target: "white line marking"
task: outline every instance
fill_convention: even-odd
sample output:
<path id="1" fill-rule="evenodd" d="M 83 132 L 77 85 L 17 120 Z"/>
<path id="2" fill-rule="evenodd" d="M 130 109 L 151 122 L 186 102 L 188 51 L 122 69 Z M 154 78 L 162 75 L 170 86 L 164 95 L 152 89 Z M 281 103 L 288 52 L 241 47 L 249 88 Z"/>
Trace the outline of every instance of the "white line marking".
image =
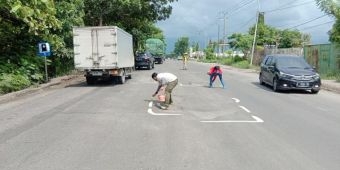
<path id="1" fill-rule="evenodd" d="M 255 116 L 251 116 L 256 120 L 249 121 L 235 120 L 227 120 L 211 121 L 201 121 L 199 122 L 206 123 L 261 123 L 265 122 L 261 119 Z"/>
<path id="2" fill-rule="evenodd" d="M 237 103 L 241 102 L 240 101 L 240 100 L 236 98 L 231 98 Z"/>
<path id="3" fill-rule="evenodd" d="M 153 103 L 152 101 L 150 102 L 149 103 L 148 113 L 155 116 L 174 116 L 183 115 L 181 114 L 176 114 L 162 113 L 154 113 L 152 109 Z"/>
<path id="4" fill-rule="evenodd" d="M 261 123 L 265 122 L 263 120 L 256 116 L 252 116 L 257 122 Z"/>
<path id="5" fill-rule="evenodd" d="M 154 113 L 150 107 L 148 110 L 149 115 L 150 114 L 156 116 L 178 116 L 183 114 L 174 114 L 160 113 Z"/>
<path id="6" fill-rule="evenodd" d="M 238 106 L 247 112 L 250 113 L 250 109 L 249 111 L 246 107 L 242 106 Z"/>

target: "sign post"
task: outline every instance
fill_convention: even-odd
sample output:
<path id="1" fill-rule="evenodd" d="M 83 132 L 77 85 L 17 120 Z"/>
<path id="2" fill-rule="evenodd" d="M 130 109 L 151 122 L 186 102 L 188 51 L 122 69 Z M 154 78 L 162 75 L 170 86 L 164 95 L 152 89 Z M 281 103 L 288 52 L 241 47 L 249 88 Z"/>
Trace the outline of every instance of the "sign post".
<path id="1" fill-rule="evenodd" d="M 45 61 L 45 73 L 46 82 L 48 82 L 48 78 L 47 65 L 47 61 L 46 57 L 51 55 L 51 51 L 49 43 L 45 42 L 40 42 L 42 43 L 38 43 L 38 46 L 39 56 L 43 56 Z"/>

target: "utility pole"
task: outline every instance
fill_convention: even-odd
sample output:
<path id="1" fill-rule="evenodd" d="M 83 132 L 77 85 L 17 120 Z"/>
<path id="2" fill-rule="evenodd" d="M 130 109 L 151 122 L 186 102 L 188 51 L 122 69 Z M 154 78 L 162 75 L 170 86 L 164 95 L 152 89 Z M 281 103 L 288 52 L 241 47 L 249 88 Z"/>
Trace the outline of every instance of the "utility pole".
<path id="1" fill-rule="evenodd" d="M 217 44 L 218 52 L 218 56 L 220 53 L 220 25 L 218 22 L 218 37 Z"/>
<path id="2" fill-rule="evenodd" d="M 253 42 L 252 49 L 251 57 L 250 66 L 252 66 L 254 54 L 255 47 L 256 43 L 255 45 L 256 41 L 257 31 L 259 16 L 260 7 L 259 0 L 257 0 L 258 6 L 257 14 L 255 15 L 257 15 L 256 18 L 256 23 L 255 27 L 254 36 Z"/>
<path id="3" fill-rule="evenodd" d="M 223 41 L 222 52 L 224 55 L 224 47 L 226 43 L 225 39 L 226 37 L 226 15 L 229 13 L 225 12 L 223 14 L 224 28 L 223 37 Z"/>

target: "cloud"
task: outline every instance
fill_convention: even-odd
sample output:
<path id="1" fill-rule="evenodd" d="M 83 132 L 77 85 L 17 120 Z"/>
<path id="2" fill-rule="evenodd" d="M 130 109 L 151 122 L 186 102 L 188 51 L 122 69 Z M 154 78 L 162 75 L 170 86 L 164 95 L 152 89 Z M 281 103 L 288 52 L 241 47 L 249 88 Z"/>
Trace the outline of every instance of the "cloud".
<path id="1" fill-rule="evenodd" d="M 304 24 L 295 28 L 300 30 L 300 31 L 311 35 L 313 43 L 328 43 L 328 36 L 327 32 L 331 29 L 333 22 L 326 24 L 322 24 L 334 20 L 332 17 L 326 16 L 318 19 L 314 19 L 325 14 L 316 6 L 315 0 L 259 0 L 260 4 L 258 5 L 256 0 L 180 0 L 172 4 L 173 8 L 173 12 L 169 19 L 157 23 L 157 26 L 162 29 L 166 38 L 168 52 L 172 51 L 178 38 L 186 36 L 193 42 L 199 42 L 200 46 L 205 45 L 210 39 L 216 41 L 218 37 L 222 37 L 225 29 L 227 35 L 237 32 L 242 33 L 246 33 L 250 27 L 254 25 L 256 21 L 256 12 L 259 7 L 261 12 L 265 12 L 265 22 L 269 25 L 281 29 L 287 29 L 302 24 Z M 308 23 L 304 23 L 311 20 L 314 20 Z M 224 13 L 226 17 L 224 21 Z"/>

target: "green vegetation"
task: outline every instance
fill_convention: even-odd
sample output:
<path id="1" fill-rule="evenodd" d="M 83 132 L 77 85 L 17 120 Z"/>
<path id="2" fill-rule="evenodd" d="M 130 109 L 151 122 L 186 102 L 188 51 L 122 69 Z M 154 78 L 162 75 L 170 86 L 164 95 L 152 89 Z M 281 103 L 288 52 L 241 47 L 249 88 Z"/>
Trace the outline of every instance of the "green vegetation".
<path id="1" fill-rule="evenodd" d="M 74 26 L 100 26 L 115 25 L 120 27 L 133 35 L 134 50 L 145 48 L 145 40 L 149 38 L 156 38 L 164 41 L 164 36 L 162 31 L 154 25 L 157 21 L 167 19 L 171 14 L 173 8 L 169 5 L 178 0 L 169 0 L 147 1 L 146 0 L 134 1 L 98 0 L 47 0 L 39 1 L 35 0 L 31 1 L 25 0 L 2 0 L 0 3 L 0 39 L 0 93 L 4 93 L 19 90 L 33 84 L 41 83 L 45 80 L 44 59 L 37 56 L 37 43 L 44 41 L 49 42 L 52 50 L 52 56 L 48 57 L 48 73 L 49 77 L 55 77 L 69 73 L 74 68 L 73 57 L 73 49 L 72 30 Z"/>
<path id="2" fill-rule="evenodd" d="M 163 41 L 159 39 L 153 38 L 149 38 L 151 39 L 147 39 L 146 42 L 145 47 L 146 51 L 149 51 L 152 55 L 159 56 L 163 56 L 165 53 L 165 45 Z"/>
<path id="3" fill-rule="evenodd" d="M 180 37 L 175 44 L 174 53 L 174 54 L 179 55 L 183 55 L 184 53 L 189 51 L 189 38 L 187 37 Z"/>
<path id="4" fill-rule="evenodd" d="M 332 71 L 334 72 L 330 72 L 325 74 L 321 74 L 321 76 L 323 79 L 336 80 L 338 82 L 340 82 L 340 72 Z"/>
<path id="5" fill-rule="evenodd" d="M 329 40 L 338 44 L 340 44 L 340 2 L 337 0 L 316 0 L 317 4 L 318 4 L 319 8 L 327 14 L 334 17 L 336 19 L 332 29 L 329 32 L 330 36 Z"/>

